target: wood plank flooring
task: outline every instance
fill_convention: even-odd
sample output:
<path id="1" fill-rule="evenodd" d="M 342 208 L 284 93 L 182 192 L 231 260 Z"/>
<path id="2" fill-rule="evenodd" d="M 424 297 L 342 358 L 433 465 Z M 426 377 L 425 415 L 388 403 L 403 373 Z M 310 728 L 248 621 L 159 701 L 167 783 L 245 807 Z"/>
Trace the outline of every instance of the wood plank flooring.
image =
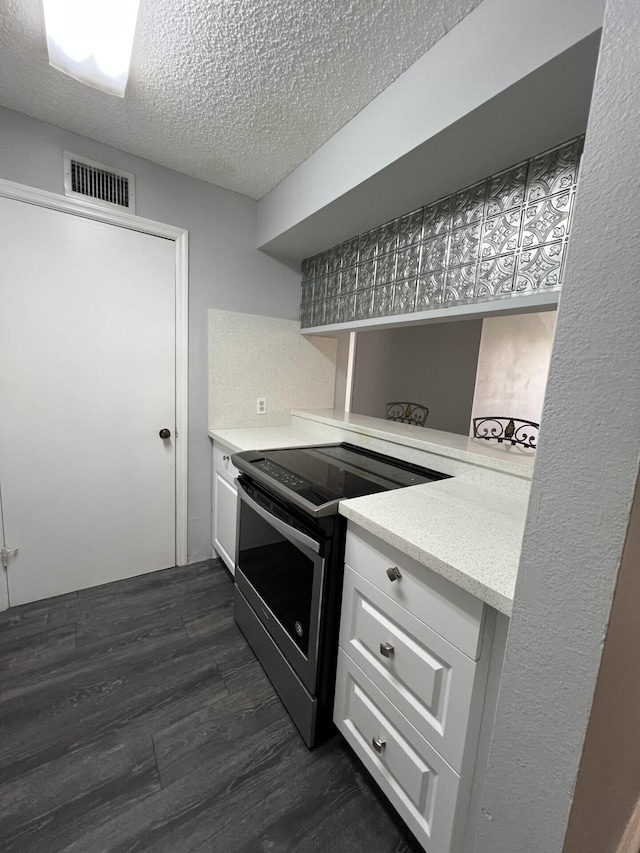
<path id="1" fill-rule="evenodd" d="M 379 795 L 367 775 L 338 734 L 317 750 L 308 751 L 232 618 L 232 580 L 217 560 L 159 572 L 0 612 L 0 849 L 5 853 L 296 853 L 420 853 L 421 848 Z"/>

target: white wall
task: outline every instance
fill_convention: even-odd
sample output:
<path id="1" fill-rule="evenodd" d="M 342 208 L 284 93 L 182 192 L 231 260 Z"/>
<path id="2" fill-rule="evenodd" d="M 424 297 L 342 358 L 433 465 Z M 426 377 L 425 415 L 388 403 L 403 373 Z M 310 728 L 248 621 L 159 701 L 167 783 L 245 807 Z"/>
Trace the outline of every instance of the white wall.
<path id="1" fill-rule="evenodd" d="M 544 312 L 483 319 L 472 413 L 472 417 L 493 416 L 515 417 L 540 423 L 555 329 L 556 312 Z M 472 423 L 469 434 L 473 434 Z"/>
<path id="2" fill-rule="evenodd" d="M 189 232 L 189 487 L 188 552 L 190 561 L 206 558 L 211 552 L 211 445 L 207 436 L 208 388 L 207 378 L 208 308 L 214 307 L 293 319 L 299 315 L 299 275 L 255 249 L 257 204 L 251 199 L 191 178 L 20 114 L 0 108 L 0 178 L 63 194 L 62 149 L 136 174 L 136 213 L 143 217 L 186 228 Z"/>
<path id="3" fill-rule="evenodd" d="M 482 324 L 481 320 L 462 321 L 358 333 L 351 410 L 356 413 L 384 418 L 386 414 L 386 402 L 405 401 L 425 404 L 430 410 L 426 425 L 430 428 L 463 434 L 468 434 Z"/>
<path id="4" fill-rule="evenodd" d="M 640 385 L 636 371 L 640 362 L 638 258 L 640 254 L 640 214 L 636 165 L 640 130 L 640 18 L 637 0 L 608 0 L 597 76 L 582 165 L 543 414 L 543 429 L 536 459 L 504 669 L 475 853 L 561 853 L 566 829 L 629 520 L 640 455 Z M 636 599 L 636 626 L 640 617 Z"/>
<path id="5" fill-rule="evenodd" d="M 250 314 L 209 309 L 209 425 L 211 429 L 280 425 L 288 423 L 291 409 L 329 409 L 333 407 L 337 342 L 335 338 L 305 337 L 299 333 L 299 322 Z M 267 409 L 266 414 L 257 414 L 257 397 L 266 397 Z"/>
<path id="6" fill-rule="evenodd" d="M 346 397 L 347 391 L 347 379 L 350 345 L 350 332 L 344 332 L 336 335 L 337 346 L 336 355 L 336 367 L 334 401 L 333 408 L 340 411 L 344 410 L 347 403 Z"/>

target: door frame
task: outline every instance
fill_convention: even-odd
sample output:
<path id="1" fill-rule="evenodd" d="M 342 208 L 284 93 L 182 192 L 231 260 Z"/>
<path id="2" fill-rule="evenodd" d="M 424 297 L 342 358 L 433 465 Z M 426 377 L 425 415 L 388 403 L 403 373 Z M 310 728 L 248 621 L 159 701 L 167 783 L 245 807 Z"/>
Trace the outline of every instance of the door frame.
<path id="1" fill-rule="evenodd" d="M 175 247 L 175 339 L 176 343 L 175 362 L 175 401 L 176 415 L 175 432 L 177 440 L 175 446 L 175 504 L 176 508 L 175 529 L 176 565 L 181 566 L 187 564 L 187 497 L 188 475 L 188 230 L 143 218 L 132 214 L 104 208 L 92 203 L 65 197 L 58 194 L 6 180 L 0 178 L 0 196 L 11 199 L 63 212 L 174 241 Z"/>

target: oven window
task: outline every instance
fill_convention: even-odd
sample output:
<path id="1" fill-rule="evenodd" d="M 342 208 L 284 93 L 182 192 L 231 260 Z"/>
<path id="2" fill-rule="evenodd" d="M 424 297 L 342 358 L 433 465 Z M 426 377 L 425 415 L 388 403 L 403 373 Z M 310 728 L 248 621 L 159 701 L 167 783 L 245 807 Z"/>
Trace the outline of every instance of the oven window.
<path id="1" fill-rule="evenodd" d="M 238 568 L 278 620 L 296 645 L 306 657 L 308 652 L 314 572 L 316 568 L 315 563 L 246 505 L 242 502 L 241 513 L 239 559 Z"/>

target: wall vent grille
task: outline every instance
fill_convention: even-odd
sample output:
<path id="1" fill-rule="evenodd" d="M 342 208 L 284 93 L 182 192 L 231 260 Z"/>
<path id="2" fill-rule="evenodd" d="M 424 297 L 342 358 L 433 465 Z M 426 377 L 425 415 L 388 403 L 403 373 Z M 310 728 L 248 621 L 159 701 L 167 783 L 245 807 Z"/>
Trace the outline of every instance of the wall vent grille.
<path id="1" fill-rule="evenodd" d="M 112 209 L 123 210 L 130 212 L 135 212 L 135 188 L 134 175 L 129 173 L 115 170 L 105 165 L 64 152 L 64 178 L 65 196 L 77 198 Z"/>

